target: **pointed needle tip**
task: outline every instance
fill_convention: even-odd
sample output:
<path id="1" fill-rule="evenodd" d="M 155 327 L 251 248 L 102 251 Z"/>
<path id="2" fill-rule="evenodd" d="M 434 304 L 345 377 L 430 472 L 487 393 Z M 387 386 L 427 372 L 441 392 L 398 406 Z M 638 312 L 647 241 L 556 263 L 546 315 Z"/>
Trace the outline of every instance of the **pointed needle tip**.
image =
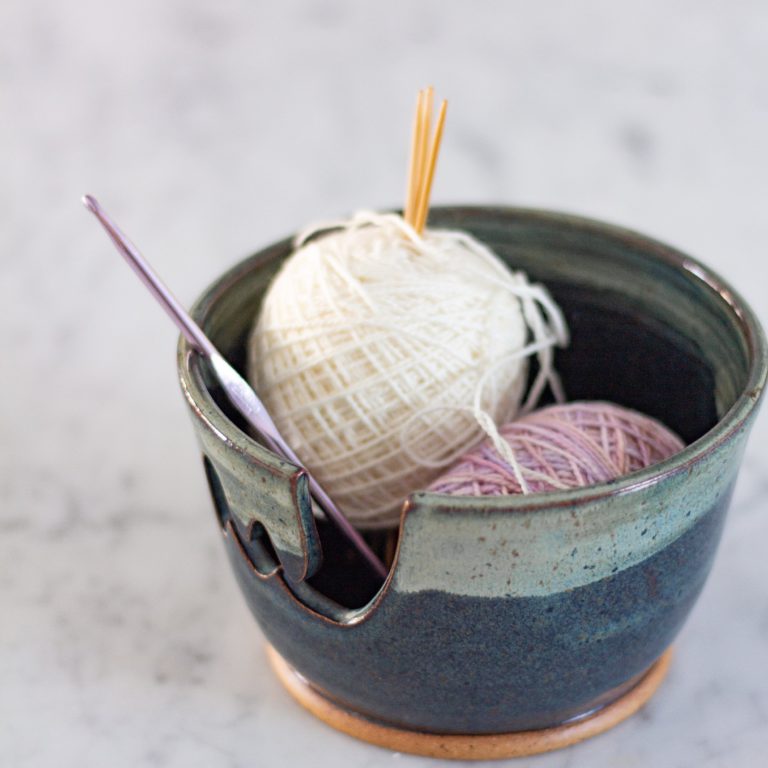
<path id="1" fill-rule="evenodd" d="M 81 199 L 84 206 L 93 213 L 96 213 L 98 210 L 98 204 L 94 197 L 86 193 Z"/>

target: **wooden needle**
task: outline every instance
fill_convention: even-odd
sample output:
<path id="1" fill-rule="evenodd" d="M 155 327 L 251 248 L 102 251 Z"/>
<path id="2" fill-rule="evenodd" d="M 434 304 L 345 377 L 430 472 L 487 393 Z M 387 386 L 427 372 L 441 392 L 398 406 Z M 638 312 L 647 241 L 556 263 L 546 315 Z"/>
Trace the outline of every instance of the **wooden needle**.
<path id="1" fill-rule="evenodd" d="M 417 191 L 411 223 L 416 226 L 418 211 L 424 180 L 424 173 L 426 165 L 429 139 L 430 126 L 433 107 L 433 89 L 431 86 L 426 89 L 421 106 L 420 132 L 418 145 L 417 164 Z"/>
<path id="2" fill-rule="evenodd" d="M 447 101 L 443 100 L 430 147 L 425 169 L 421 178 L 421 190 L 414 225 L 417 232 L 421 233 L 424 228 L 428 213 L 429 201 L 435 170 L 437 158 L 439 152 L 447 108 Z"/>
<path id="3" fill-rule="evenodd" d="M 404 217 L 406 221 L 412 224 L 418 197 L 419 176 L 418 178 L 418 157 L 420 141 L 422 103 L 424 96 L 424 91 L 420 90 L 418 94 L 413 126 L 406 201 L 404 212 Z"/>
<path id="4" fill-rule="evenodd" d="M 419 90 L 412 132 L 411 147 L 404 218 L 418 233 L 423 232 L 428 214 L 429 202 L 436 164 L 442 137 L 448 102 L 442 101 L 435 129 L 430 142 L 430 130 L 432 118 L 434 94 L 433 86 L 429 86 L 426 90 Z"/>

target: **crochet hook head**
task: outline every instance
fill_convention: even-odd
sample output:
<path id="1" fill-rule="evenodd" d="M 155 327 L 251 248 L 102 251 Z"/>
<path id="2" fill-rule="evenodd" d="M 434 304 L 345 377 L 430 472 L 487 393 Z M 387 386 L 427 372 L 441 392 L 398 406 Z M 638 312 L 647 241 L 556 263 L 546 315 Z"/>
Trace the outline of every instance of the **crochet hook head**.
<path id="1" fill-rule="evenodd" d="M 304 470 L 308 477 L 311 493 L 317 504 L 346 537 L 379 576 L 386 577 L 387 570 L 359 533 L 351 524 L 315 479 L 301 464 L 296 455 L 283 438 L 257 395 L 237 371 L 225 360 L 202 330 L 173 295 L 138 250 L 91 195 L 84 195 L 83 200 L 85 207 L 93 213 L 102 225 L 117 249 L 156 299 L 163 307 L 187 340 L 199 353 L 208 358 L 230 401 L 244 417 L 264 438 L 270 448 Z"/>

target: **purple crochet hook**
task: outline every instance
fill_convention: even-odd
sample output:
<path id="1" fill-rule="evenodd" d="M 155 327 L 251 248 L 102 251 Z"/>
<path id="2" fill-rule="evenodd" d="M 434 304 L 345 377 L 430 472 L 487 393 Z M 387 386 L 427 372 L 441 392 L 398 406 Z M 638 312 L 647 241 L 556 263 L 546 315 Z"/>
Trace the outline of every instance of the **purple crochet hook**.
<path id="1" fill-rule="evenodd" d="M 216 349 L 213 344 L 160 279 L 138 250 L 122 232 L 92 196 L 86 194 L 82 199 L 86 208 L 92 212 L 103 226 L 113 243 L 142 281 L 165 310 L 194 349 L 209 361 L 231 403 L 258 432 L 273 451 L 300 467 L 307 474 L 310 491 L 316 503 L 379 576 L 386 578 L 387 571 L 383 564 L 309 471 L 304 468 L 296 455 L 281 435 L 269 414 L 253 389 Z"/>

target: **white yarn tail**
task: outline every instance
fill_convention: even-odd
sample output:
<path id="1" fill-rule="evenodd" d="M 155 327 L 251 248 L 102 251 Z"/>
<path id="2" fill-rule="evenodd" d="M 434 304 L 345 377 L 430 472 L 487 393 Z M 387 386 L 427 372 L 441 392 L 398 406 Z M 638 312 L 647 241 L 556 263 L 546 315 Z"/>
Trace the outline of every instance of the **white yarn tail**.
<path id="1" fill-rule="evenodd" d="M 530 493 L 523 471 L 510 446 L 500 433 L 498 424 L 482 406 L 483 390 L 491 375 L 502 366 L 516 359 L 536 354 L 539 370 L 518 413 L 527 413 L 535 408 L 546 386 L 549 385 L 555 399 L 559 403 L 566 401 L 560 377 L 554 367 L 554 346 L 567 346 L 569 340 L 567 326 L 560 309 L 545 289 L 539 285 L 530 285 L 522 273 L 515 274 L 525 284 L 513 292 L 521 301 L 524 317 L 533 341 L 514 354 L 498 362 L 482 376 L 475 391 L 473 407 L 473 414 L 478 424 L 489 438 L 499 454 L 512 469 L 523 493 Z"/>

